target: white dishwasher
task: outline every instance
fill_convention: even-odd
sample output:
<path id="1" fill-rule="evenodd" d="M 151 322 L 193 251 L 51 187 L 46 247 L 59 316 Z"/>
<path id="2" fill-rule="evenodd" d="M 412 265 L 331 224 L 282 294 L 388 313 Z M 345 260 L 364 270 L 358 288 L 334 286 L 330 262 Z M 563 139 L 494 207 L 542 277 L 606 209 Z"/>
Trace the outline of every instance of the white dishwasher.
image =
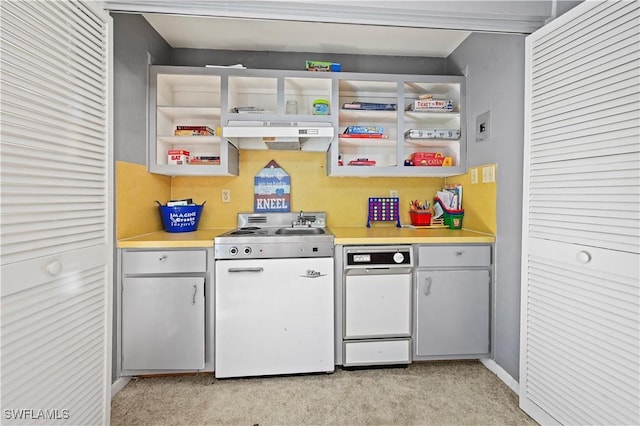
<path id="1" fill-rule="evenodd" d="M 343 363 L 344 367 L 389 364 L 407 364 L 411 362 L 411 333 L 412 251 L 411 246 L 367 246 L 357 247 L 345 246 L 344 250 L 343 321 Z"/>

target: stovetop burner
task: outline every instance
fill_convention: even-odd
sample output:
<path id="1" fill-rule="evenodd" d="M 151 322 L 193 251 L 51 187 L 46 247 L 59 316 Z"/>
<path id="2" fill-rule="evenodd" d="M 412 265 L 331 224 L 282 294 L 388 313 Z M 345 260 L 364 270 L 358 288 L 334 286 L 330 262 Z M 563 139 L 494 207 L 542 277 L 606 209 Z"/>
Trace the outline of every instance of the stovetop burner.
<path id="1" fill-rule="evenodd" d="M 240 235 L 255 234 L 262 228 L 256 227 L 244 227 L 233 231 L 229 232 L 229 235 Z"/>
<path id="2" fill-rule="evenodd" d="M 297 213 L 266 213 L 262 214 L 250 213 L 244 213 L 238 214 L 238 227 L 224 234 L 214 238 L 214 253 L 216 259 L 253 258 L 300 257 L 310 257 L 331 256 L 333 252 L 333 235 L 325 229 L 326 213 L 322 212 Z M 305 224 L 300 231 L 295 230 L 294 226 L 300 221 Z M 307 229 L 312 232 L 305 232 Z"/>

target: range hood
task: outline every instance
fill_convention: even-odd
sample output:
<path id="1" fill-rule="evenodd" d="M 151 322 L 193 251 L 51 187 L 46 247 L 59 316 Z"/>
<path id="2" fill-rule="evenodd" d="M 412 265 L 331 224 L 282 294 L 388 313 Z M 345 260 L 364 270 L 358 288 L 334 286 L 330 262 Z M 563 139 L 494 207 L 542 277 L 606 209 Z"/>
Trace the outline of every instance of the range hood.
<path id="1" fill-rule="evenodd" d="M 326 151 L 331 140 L 335 134 L 335 130 L 331 123 L 323 122 L 296 122 L 274 121 L 235 121 L 231 120 L 223 129 L 222 136 L 238 143 L 239 148 L 243 148 L 266 149 L 291 150 Z"/>

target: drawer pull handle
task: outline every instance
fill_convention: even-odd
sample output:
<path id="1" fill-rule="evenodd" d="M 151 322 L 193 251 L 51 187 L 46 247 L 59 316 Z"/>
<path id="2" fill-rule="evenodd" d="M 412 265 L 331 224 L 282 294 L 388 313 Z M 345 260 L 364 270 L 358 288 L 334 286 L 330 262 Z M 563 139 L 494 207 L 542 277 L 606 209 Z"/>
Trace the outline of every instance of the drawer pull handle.
<path id="1" fill-rule="evenodd" d="M 431 277 L 427 277 L 425 281 L 426 281 L 425 288 L 424 292 L 425 296 L 429 296 L 430 294 L 431 287 L 432 283 L 432 279 Z"/>
<path id="2" fill-rule="evenodd" d="M 192 305 L 195 305 L 196 301 L 197 289 L 197 285 L 193 285 L 193 292 L 192 301 Z"/>
<path id="3" fill-rule="evenodd" d="M 160 256 L 158 260 L 161 262 L 165 262 L 167 260 L 168 256 L 167 255 L 164 255 Z"/>
<path id="4" fill-rule="evenodd" d="M 462 256 L 464 252 L 462 251 L 458 251 L 454 254 L 456 254 L 456 256 Z"/>
<path id="5" fill-rule="evenodd" d="M 591 258 L 591 254 L 589 252 L 585 251 L 581 251 L 576 254 L 576 258 L 578 262 L 583 263 L 585 264 L 590 262 Z"/>
<path id="6" fill-rule="evenodd" d="M 263 272 L 265 268 L 259 267 L 250 267 L 246 268 L 228 268 L 228 272 L 231 273 L 250 272 Z"/>

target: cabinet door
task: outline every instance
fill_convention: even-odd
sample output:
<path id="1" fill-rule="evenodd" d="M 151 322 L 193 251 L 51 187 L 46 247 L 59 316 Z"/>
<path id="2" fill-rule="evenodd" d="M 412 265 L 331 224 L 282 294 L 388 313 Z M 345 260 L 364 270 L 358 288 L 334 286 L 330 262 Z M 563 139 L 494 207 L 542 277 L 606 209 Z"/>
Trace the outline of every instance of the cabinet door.
<path id="1" fill-rule="evenodd" d="M 344 307 L 345 311 L 344 319 L 345 323 L 344 337 L 348 339 L 353 338 L 378 337 L 394 337 L 411 336 L 411 274 L 352 275 L 348 275 L 345 279 Z"/>
<path id="2" fill-rule="evenodd" d="M 417 272 L 416 295 L 417 310 L 416 341 L 416 355 L 421 356 L 437 356 L 487 354 L 489 350 L 490 332 L 490 278 L 488 270 L 441 270 L 437 271 L 421 271 Z"/>
<path id="3" fill-rule="evenodd" d="M 122 333 L 123 369 L 164 369 L 168 370 L 189 369 L 204 369 L 204 343 L 205 337 L 204 328 L 205 324 L 204 311 L 204 277 L 139 277 L 123 279 L 122 312 Z"/>
<path id="4" fill-rule="evenodd" d="M 584 2 L 526 38 L 525 142 L 523 212 L 521 323 L 519 393 L 521 408 L 541 424 L 640 424 L 640 350 L 640 295 L 638 286 L 640 266 L 640 131 L 639 119 L 640 67 L 639 37 L 640 2 Z"/>

